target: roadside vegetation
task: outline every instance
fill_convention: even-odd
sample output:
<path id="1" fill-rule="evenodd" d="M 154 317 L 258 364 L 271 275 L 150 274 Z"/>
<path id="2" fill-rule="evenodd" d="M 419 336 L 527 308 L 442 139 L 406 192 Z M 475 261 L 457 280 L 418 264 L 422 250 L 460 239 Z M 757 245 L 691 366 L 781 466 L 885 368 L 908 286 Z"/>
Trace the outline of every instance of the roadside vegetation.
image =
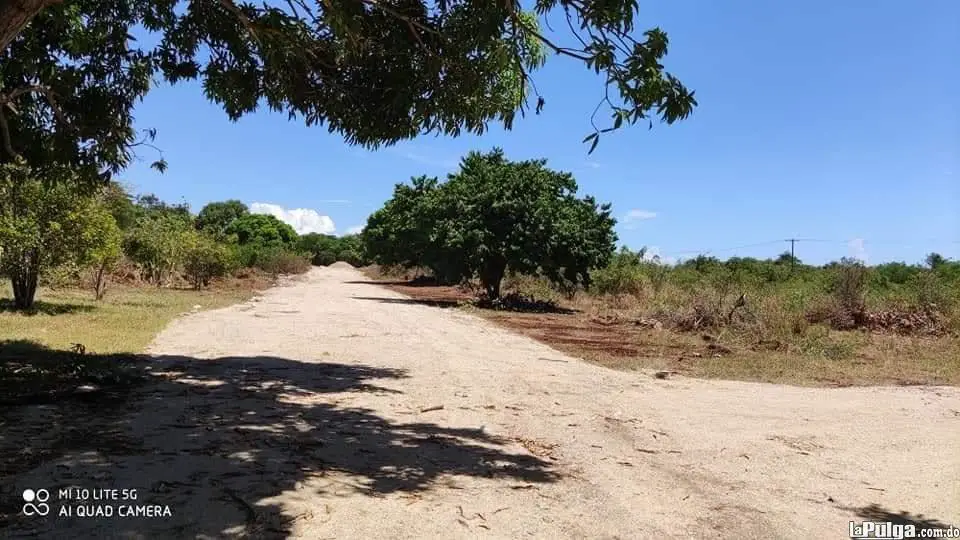
<path id="1" fill-rule="evenodd" d="M 694 93 L 662 65 L 668 49 L 667 35 L 658 28 L 635 28 L 635 3 L 546 2 L 524 11 L 519 5 L 413 2 L 398 8 L 377 3 L 295 2 L 278 5 L 224 2 L 67 2 L 28 0 L 0 7 L 0 278 L 11 285 L 0 302 L 0 340 L 36 339 L 52 346 L 63 347 L 70 331 L 41 333 L 40 327 L 58 328 L 51 316 L 80 328 L 91 323 L 83 343 L 95 353 L 114 349 L 115 342 L 99 341 L 98 315 L 119 309 L 112 331 L 120 336 L 137 316 L 124 311 L 126 294 L 148 294 L 178 307 L 184 288 L 199 296 L 217 294 L 219 283 L 246 275 L 295 273 L 340 260 L 356 265 L 368 263 L 359 238 L 297 234 L 272 216 L 251 215 L 239 200 L 213 202 L 194 216 L 186 205 L 170 204 L 148 194 L 132 197 L 114 180 L 146 151 L 157 153 L 150 166 L 161 173 L 169 169 L 155 128 L 135 124 L 134 109 L 157 84 L 195 81 L 210 102 L 234 121 L 265 106 L 341 136 L 347 144 L 374 149 L 427 133 L 482 134 L 494 124 L 510 129 L 515 118 L 548 106 L 531 79 L 552 52 L 603 76 L 607 92 L 591 119 L 584 119 L 585 143 L 592 152 L 602 135 L 632 124 L 673 123 L 689 116 L 697 105 Z M 543 36 L 540 22 L 550 10 L 566 16 L 571 36 L 583 47 L 559 46 Z M 128 340 L 127 350 L 137 351 L 142 339 Z M 63 302 L 84 306 L 69 313 Z M 165 307 L 150 315 L 166 320 Z M 385 86 L 384 66 L 392 66 Z"/>
<path id="2" fill-rule="evenodd" d="M 462 160 L 460 170 L 441 183 L 435 178 L 413 178 L 411 186 L 401 184 L 396 187 L 393 198 L 370 217 L 362 235 L 367 256 L 379 264 L 429 268 L 438 283 L 478 282 L 488 303 L 499 305 L 506 299 L 501 297 L 501 285 L 508 272 L 540 276 L 562 290 L 571 291 L 590 284 L 590 268 L 606 266 L 613 252 L 615 238 L 609 204 L 600 205 L 591 197 L 577 198 L 577 185 L 571 174 L 547 169 L 545 160 L 509 161 L 499 148 L 487 153 L 472 152 Z"/>
<path id="3" fill-rule="evenodd" d="M 950 261 L 935 253 L 918 263 L 895 262 L 872 266 L 847 258 L 821 266 L 808 265 L 786 253 L 773 259 L 700 257 L 669 265 L 641 250 L 615 249 L 616 241 L 608 206 L 575 197 L 576 185 L 571 176 L 546 169 L 543 162 L 512 163 L 497 150 L 487 154 L 471 153 L 445 183 L 425 176 L 397 186 L 393 198 L 371 217 L 362 236 L 367 257 L 378 264 L 368 274 L 431 306 L 463 305 L 516 330 L 602 365 L 623 369 L 646 368 L 695 376 L 820 385 L 883 384 L 960 384 L 960 261 Z"/>
<path id="4" fill-rule="evenodd" d="M 177 2 L 135 2 L 126 9 L 100 9 L 97 4 L 29 0 L 17 9 L 0 9 L 0 231 L 0 276 L 9 284 L 0 315 L 0 339 L 26 339 L 96 351 L 116 350 L 91 326 L 84 344 L 66 328 L 42 334 L 40 327 L 57 328 L 52 319 L 81 328 L 85 319 L 117 310 L 115 334 L 123 334 L 137 317 L 123 309 L 153 304 L 124 299 L 151 291 L 165 308 L 153 309 L 158 322 L 190 302 L 184 294 L 215 297 L 223 283 L 274 277 L 340 261 L 389 269 L 425 269 L 417 283 L 434 283 L 433 296 L 451 293 L 497 317 L 549 317 L 555 333 L 542 321 L 515 323 L 530 333 L 611 366 L 652 366 L 693 374 L 794 382 L 958 382 L 958 263 L 933 254 L 925 264 L 895 263 L 872 267 L 846 260 L 815 268 L 784 256 L 771 260 L 701 258 L 670 266 L 630 251 L 618 251 L 610 205 L 579 195 L 573 175 L 549 169 L 544 160 L 509 161 L 500 150 L 469 154 L 446 181 L 423 176 L 397 188 L 385 207 L 371 216 L 361 236 L 300 235 L 274 216 L 253 214 L 238 200 L 212 202 L 195 215 L 185 204 L 170 204 L 148 194 L 132 196 L 113 180 L 146 148 L 159 151 L 155 129 L 135 127 L 133 109 L 157 82 L 201 81 L 205 95 L 235 121 L 262 104 L 341 135 L 347 143 L 374 149 L 425 133 L 482 134 L 495 122 L 509 129 L 517 115 L 549 106 L 530 78 L 554 52 L 604 76 L 606 88 L 583 142 L 592 152 L 602 135 L 633 124 L 673 123 L 689 116 L 698 104 L 693 92 L 663 66 L 669 39 L 659 28 L 635 32 L 635 2 L 545 2 L 526 12 L 515 6 L 417 2 L 399 11 L 376 4 L 293 3 L 283 7 L 214 3 L 192 10 Z M 566 17 L 576 48 L 560 47 L 543 37 L 539 22 L 550 11 Z M 169 167 L 162 155 L 151 164 L 161 173 Z M 383 65 L 394 66 L 385 92 Z M 135 338 L 126 347 L 134 353 L 145 339 Z M 347 85 L 352 92 L 329 91 Z"/>
<path id="5" fill-rule="evenodd" d="M 210 203 L 194 215 L 186 204 L 169 204 L 150 194 L 133 196 L 115 181 L 96 187 L 77 182 L 68 168 L 55 177 L 47 170 L 45 180 L 22 162 L 0 166 L 0 275 L 4 280 L 0 285 L 0 392 L 5 400 L 31 399 L 85 382 L 101 386 L 125 380 L 121 374 L 161 329 L 175 317 L 186 312 L 223 307 L 246 299 L 268 286 L 280 275 L 304 273 L 315 262 L 344 260 L 362 265 L 358 237 L 331 237 L 316 234 L 298 235 L 289 225 L 270 215 L 252 215 L 244 204 L 235 200 Z M 54 359 L 34 358 L 36 347 L 59 354 Z M 104 363 L 104 354 L 113 359 Z"/>

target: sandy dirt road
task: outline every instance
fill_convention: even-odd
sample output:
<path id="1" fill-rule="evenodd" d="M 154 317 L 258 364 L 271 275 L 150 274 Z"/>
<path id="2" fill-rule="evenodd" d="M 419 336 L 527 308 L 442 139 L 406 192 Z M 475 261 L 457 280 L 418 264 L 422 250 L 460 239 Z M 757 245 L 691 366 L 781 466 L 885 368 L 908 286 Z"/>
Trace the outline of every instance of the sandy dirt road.
<path id="1" fill-rule="evenodd" d="M 17 521 L 5 533 L 52 537 L 309 538 L 768 538 L 772 537 L 847 538 L 848 522 L 875 519 L 938 525 L 960 525 L 960 391 L 949 387 L 819 389 L 675 378 L 660 381 L 647 374 L 617 372 L 585 363 L 460 311 L 423 306 L 368 282 L 355 270 L 317 269 L 246 304 L 182 317 L 157 337 L 151 351 L 163 380 L 141 391 L 134 401 L 101 416 L 96 438 L 85 452 L 73 452 L 18 476 L 15 486 L 138 488 L 138 505 L 169 506 L 172 516 L 98 519 L 57 518 Z M 36 410 L 34 420 L 52 421 L 50 412 Z"/>

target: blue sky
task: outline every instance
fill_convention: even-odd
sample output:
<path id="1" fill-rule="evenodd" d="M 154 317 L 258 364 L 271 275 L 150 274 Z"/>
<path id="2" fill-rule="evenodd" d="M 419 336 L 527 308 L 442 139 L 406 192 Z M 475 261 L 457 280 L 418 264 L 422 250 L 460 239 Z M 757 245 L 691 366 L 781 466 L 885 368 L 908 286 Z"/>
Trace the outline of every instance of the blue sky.
<path id="1" fill-rule="evenodd" d="M 758 2 L 754 0 L 642 1 L 638 27 L 661 26 L 672 40 L 665 66 L 695 91 L 700 104 L 690 119 L 674 125 L 637 126 L 606 136 L 591 156 L 581 140 L 590 130 L 589 117 L 602 92 L 602 81 L 574 60 L 553 56 L 534 79 L 547 104 L 542 114 L 518 120 L 510 133 L 495 126 L 485 135 L 450 138 L 428 136 L 374 152 L 346 145 L 341 138 L 264 111 L 231 123 L 219 108 L 205 101 L 198 84 L 156 88 L 136 110 L 137 126 L 158 128 L 157 142 L 171 166 L 163 176 L 149 169 L 150 153 L 122 176 L 137 193 L 151 192 L 168 201 L 187 201 L 196 212 L 207 202 L 232 198 L 299 211 L 301 223 L 330 228 L 313 214 L 329 217 L 340 234 L 362 224 L 390 195 L 394 184 L 421 174 L 445 176 L 466 152 L 501 146 L 511 159 L 546 158 L 550 167 L 574 172 L 582 192 L 613 203 L 621 243 L 636 248 L 647 246 L 669 258 L 688 258 L 705 251 L 718 256 L 773 256 L 787 248 L 786 237 L 811 239 L 797 243 L 797 256 L 813 264 L 855 255 L 874 263 L 890 260 L 920 261 L 930 250 L 960 259 L 960 30 L 960 3 L 950 0 Z M 562 36 L 559 16 L 552 16 L 557 35 Z"/>

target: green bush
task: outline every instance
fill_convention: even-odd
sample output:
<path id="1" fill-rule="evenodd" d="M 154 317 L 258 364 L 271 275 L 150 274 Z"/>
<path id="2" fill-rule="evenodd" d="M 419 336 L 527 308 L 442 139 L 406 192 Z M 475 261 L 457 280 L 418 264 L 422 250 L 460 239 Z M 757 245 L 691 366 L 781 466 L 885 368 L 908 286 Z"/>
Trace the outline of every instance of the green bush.
<path id="1" fill-rule="evenodd" d="M 910 265 L 900 262 L 894 262 L 874 266 L 873 271 L 875 274 L 875 280 L 876 286 L 883 288 L 893 285 L 904 285 L 919 274 L 925 272 L 922 267 L 915 265 Z"/>
<path id="2" fill-rule="evenodd" d="M 363 266 L 368 263 L 363 254 L 363 245 L 358 234 L 340 236 L 326 235 L 315 233 L 310 233 L 299 237 L 297 245 L 299 251 L 309 255 L 314 265 L 329 265 L 338 260 L 350 263 L 355 266 Z"/>
<path id="3" fill-rule="evenodd" d="M 74 262 L 69 262 L 49 269 L 39 277 L 39 281 L 40 285 L 51 289 L 61 289 L 81 286 L 81 282 L 83 281 L 82 268 Z"/>
<path id="4" fill-rule="evenodd" d="M 196 233 L 190 223 L 173 214 L 157 214 L 140 217 L 136 223 L 127 233 L 123 243 L 124 254 L 139 266 L 144 277 L 159 287 L 171 277 L 183 262 L 185 247 L 191 244 L 189 239 Z"/>
<path id="5" fill-rule="evenodd" d="M 219 243 L 203 235 L 196 235 L 189 244 L 184 255 L 184 272 L 195 289 L 199 290 L 204 286 L 208 286 L 212 278 L 224 276 L 234 269 L 235 263 L 234 254 L 227 245 Z"/>
<path id="6" fill-rule="evenodd" d="M 315 265 L 322 266 L 326 266 L 332 264 L 336 262 L 337 258 L 335 254 L 329 251 L 322 251 L 313 256 L 312 263 Z"/>
<path id="7" fill-rule="evenodd" d="M 356 252 L 351 250 L 342 250 L 336 257 L 338 261 L 346 262 L 354 266 L 362 266 L 361 256 Z"/>
<path id="8" fill-rule="evenodd" d="M 256 266 L 262 270 L 275 275 L 284 274 L 301 274 L 306 272 L 312 267 L 310 262 L 306 257 L 290 251 L 279 249 L 262 252 Z"/>
<path id="9" fill-rule="evenodd" d="M 626 294 L 637 295 L 642 292 L 646 279 L 642 271 L 643 265 L 641 255 L 624 248 L 612 256 L 611 261 L 606 267 L 591 272 L 591 290 L 599 294 L 618 295 Z"/>
<path id="10" fill-rule="evenodd" d="M 906 285 L 915 305 L 923 309 L 938 309 L 947 310 L 951 308 L 956 301 L 956 291 L 951 289 L 948 283 L 944 280 L 934 271 L 925 270 L 911 276 Z"/>
<path id="11" fill-rule="evenodd" d="M 860 262 L 845 259 L 834 268 L 830 290 L 840 309 L 849 314 L 862 314 L 866 309 L 865 296 L 868 279 L 868 269 Z"/>
<path id="12" fill-rule="evenodd" d="M 561 295 L 556 284 L 552 283 L 547 279 L 543 277 L 519 275 L 512 275 L 507 277 L 504 284 L 504 289 L 515 293 L 520 297 L 541 301 L 556 303 L 561 299 Z"/>
<path id="13" fill-rule="evenodd" d="M 638 295 L 642 292 L 645 280 L 639 266 L 617 265 L 611 265 L 605 268 L 595 271 L 591 274 L 592 282 L 591 290 L 599 294 L 619 295 L 624 294 Z"/>
<path id="14" fill-rule="evenodd" d="M 239 265 L 242 267 L 257 268 L 263 269 L 264 265 L 269 264 L 271 260 L 275 259 L 279 253 L 283 253 L 289 251 L 281 245 L 273 243 L 254 242 L 243 245 L 237 247 Z"/>

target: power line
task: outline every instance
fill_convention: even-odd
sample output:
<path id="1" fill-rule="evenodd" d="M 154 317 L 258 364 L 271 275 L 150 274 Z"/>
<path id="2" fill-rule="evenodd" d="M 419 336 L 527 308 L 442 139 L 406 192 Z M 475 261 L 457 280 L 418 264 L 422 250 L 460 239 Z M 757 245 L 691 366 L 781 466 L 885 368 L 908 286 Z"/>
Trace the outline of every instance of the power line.
<path id="1" fill-rule="evenodd" d="M 920 243 L 960 244 L 960 240 L 930 239 L 917 239 L 912 243 L 875 241 L 857 238 L 846 240 L 835 240 L 816 238 L 785 238 L 787 239 L 776 240 L 740 245 L 732 247 L 713 249 L 705 249 L 659 252 L 659 256 L 679 257 L 689 255 L 709 255 L 717 253 L 723 253 L 745 249 L 767 246 L 784 243 L 790 244 L 790 252 L 792 260 L 796 258 L 796 244 L 801 242 L 810 243 L 842 244 L 847 245 L 854 241 L 861 241 L 864 245 L 912 247 Z"/>

